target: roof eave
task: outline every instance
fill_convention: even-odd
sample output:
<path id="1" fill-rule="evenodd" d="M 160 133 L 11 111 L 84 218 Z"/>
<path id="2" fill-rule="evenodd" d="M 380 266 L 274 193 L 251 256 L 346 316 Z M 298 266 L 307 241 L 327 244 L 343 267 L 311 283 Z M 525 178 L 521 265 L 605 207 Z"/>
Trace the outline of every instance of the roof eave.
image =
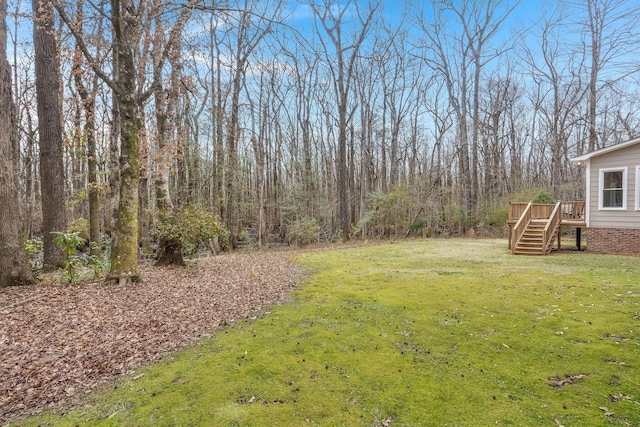
<path id="1" fill-rule="evenodd" d="M 587 153 L 570 159 L 570 161 L 575 162 L 579 164 L 585 164 L 587 160 L 591 158 L 624 148 L 640 143 L 640 137 L 638 137 L 625 142 Z"/>

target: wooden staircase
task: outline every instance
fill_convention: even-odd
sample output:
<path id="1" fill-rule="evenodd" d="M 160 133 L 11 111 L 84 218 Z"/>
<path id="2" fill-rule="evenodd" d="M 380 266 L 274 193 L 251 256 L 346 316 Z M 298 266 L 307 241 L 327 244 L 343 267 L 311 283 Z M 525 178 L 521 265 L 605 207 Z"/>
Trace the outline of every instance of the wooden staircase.
<path id="1" fill-rule="evenodd" d="M 543 205 L 528 203 L 526 207 L 522 212 L 518 220 L 510 230 L 509 243 L 513 254 L 528 255 L 546 255 L 550 253 L 552 245 L 559 233 L 561 222 L 561 211 L 562 203 L 558 202 L 554 205 Z M 539 209 L 544 206 L 546 209 Z"/>
<path id="2" fill-rule="evenodd" d="M 531 219 L 524 229 L 524 231 L 516 243 L 514 253 L 521 255 L 545 255 L 549 254 L 557 233 L 557 228 L 551 232 L 551 238 L 545 243 L 545 229 L 550 220 L 548 219 Z"/>
<path id="3" fill-rule="evenodd" d="M 512 254 L 531 255 L 548 255 L 555 240 L 560 248 L 560 230 L 562 226 L 574 227 L 578 229 L 586 227 L 585 214 L 586 201 L 581 200 L 577 201 L 562 201 L 552 204 L 525 202 L 510 202 L 508 215 L 509 237 L 508 244 Z M 579 237 L 575 243 L 580 248 Z"/>

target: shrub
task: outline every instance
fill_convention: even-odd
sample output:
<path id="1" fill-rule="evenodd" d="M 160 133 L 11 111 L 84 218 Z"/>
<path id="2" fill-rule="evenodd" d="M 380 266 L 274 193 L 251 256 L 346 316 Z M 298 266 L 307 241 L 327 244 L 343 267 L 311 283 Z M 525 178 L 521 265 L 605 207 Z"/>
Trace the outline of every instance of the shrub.
<path id="1" fill-rule="evenodd" d="M 409 226 L 409 230 L 412 231 L 416 231 L 424 228 L 425 227 L 427 222 L 425 218 L 419 216 L 414 219 L 414 220 Z"/>
<path id="2" fill-rule="evenodd" d="M 516 193 L 508 195 L 508 201 L 513 202 L 523 202 L 546 203 L 555 204 L 556 202 L 551 193 L 545 189 L 537 188 L 527 188 Z"/>
<path id="3" fill-rule="evenodd" d="M 401 235 L 405 233 L 409 226 L 407 219 L 407 211 L 411 204 L 411 198 L 405 186 L 399 186 L 391 192 L 387 194 L 380 191 L 371 192 L 367 197 L 367 211 L 362 220 L 360 221 L 359 226 L 366 229 L 369 236 L 384 236 Z"/>
<path id="4" fill-rule="evenodd" d="M 193 205 L 189 205 L 181 209 L 175 210 L 167 215 L 162 215 L 159 219 L 157 228 L 152 232 L 152 236 L 158 240 L 160 244 L 157 265 L 165 265 L 172 264 L 185 265 L 182 258 L 184 250 L 194 250 L 199 243 L 206 243 L 218 236 L 226 235 L 224 227 L 211 212 L 204 208 Z"/>
<path id="5" fill-rule="evenodd" d="M 79 232 L 70 232 L 66 233 L 56 232 L 51 232 L 57 236 L 52 241 L 65 252 L 66 256 L 64 271 L 61 280 L 71 284 L 79 281 L 80 277 L 77 271 L 78 267 L 83 261 L 75 255 L 77 248 L 84 246 L 87 241 L 81 237 Z"/>
<path id="6" fill-rule="evenodd" d="M 535 198 L 533 199 L 533 203 L 538 203 L 555 204 L 556 200 L 548 191 L 544 190 L 540 190 L 537 194 Z"/>
<path id="7" fill-rule="evenodd" d="M 238 236 L 238 241 L 240 242 L 247 243 L 251 243 L 251 237 L 248 230 L 246 229 L 242 229 Z"/>
<path id="8" fill-rule="evenodd" d="M 305 245 L 317 241 L 318 237 L 319 227 L 315 218 L 298 219 L 289 227 L 288 238 L 289 242 L 294 242 L 299 245 Z"/>
<path id="9" fill-rule="evenodd" d="M 500 205 L 498 206 L 488 207 L 484 209 L 478 214 L 478 218 L 480 222 L 485 226 L 494 227 L 501 227 L 506 225 L 508 217 L 508 209 L 506 205 Z"/>

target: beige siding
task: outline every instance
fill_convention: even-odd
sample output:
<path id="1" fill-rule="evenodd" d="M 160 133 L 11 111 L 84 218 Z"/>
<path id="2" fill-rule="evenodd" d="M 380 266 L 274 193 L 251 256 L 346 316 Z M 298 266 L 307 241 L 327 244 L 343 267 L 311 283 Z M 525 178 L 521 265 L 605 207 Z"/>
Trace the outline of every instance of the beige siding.
<path id="1" fill-rule="evenodd" d="M 590 158 L 590 198 L 589 207 L 590 211 L 589 222 L 589 227 L 616 228 L 629 228 L 640 229 L 640 211 L 636 210 L 636 167 L 640 165 L 640 144 L 631 146 Z M 599 178 L 601 169 L 623 168 L 627 167 L 626 210 L 601 210 L 599 207 L 600 193 Z"/>

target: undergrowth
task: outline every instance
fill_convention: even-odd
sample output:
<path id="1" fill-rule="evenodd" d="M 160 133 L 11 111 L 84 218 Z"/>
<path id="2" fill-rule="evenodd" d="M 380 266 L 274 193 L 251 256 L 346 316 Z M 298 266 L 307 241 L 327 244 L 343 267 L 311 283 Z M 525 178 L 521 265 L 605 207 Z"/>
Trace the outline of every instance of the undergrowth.
<path id="1" fill-rule="evenodd" d="M 640 426 L 640 287 L 638 258 L 577 253 L 538 257 L 509 256 L 504 241 L 433 240 L 302 254 L 297 259 L 315 273 L 294 294 L 292 302 L 218 330 L 191 349 L 168 357 L 165 363 L 144 368 L 93 398 L 82 408 L 63 416 L 49 415 L 25 421 L 27 425 L 203 425 L 226 426 L 316 425 L 327 426 L 485 426 L 489 425 L 540 426 Z"/>

